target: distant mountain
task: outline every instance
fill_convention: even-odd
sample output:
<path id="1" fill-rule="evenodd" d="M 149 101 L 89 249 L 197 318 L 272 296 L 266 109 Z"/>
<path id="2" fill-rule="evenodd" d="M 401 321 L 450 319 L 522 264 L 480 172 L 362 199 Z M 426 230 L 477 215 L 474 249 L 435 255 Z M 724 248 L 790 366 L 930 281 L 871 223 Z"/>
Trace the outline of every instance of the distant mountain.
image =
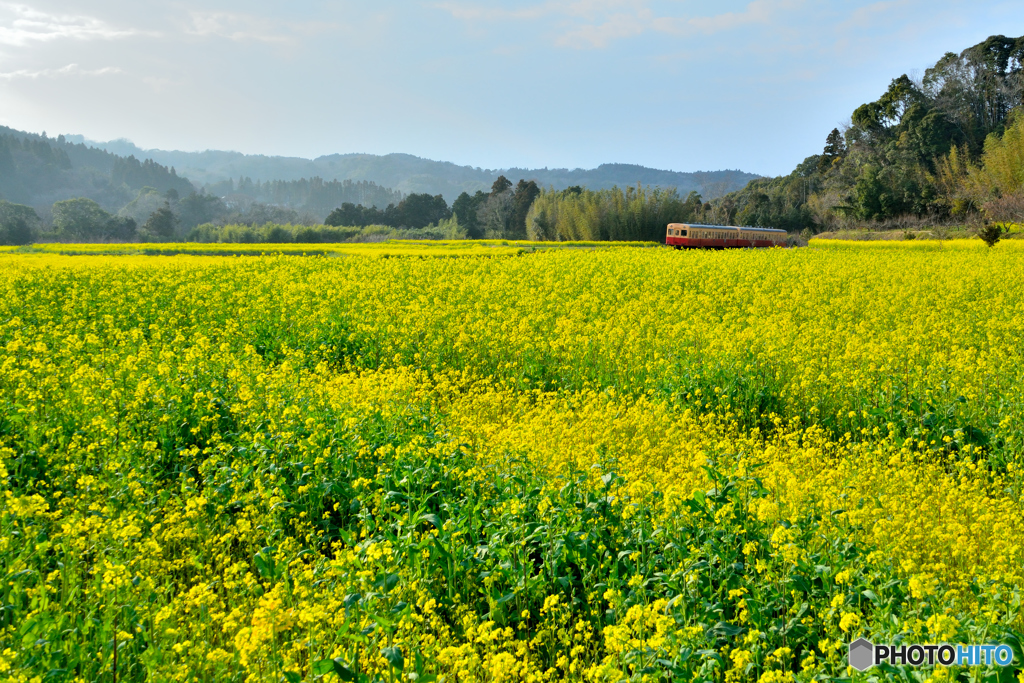
<path id="1" fill-rule="evenodd" d="M 220 202 L 218 211 L 247 212 L 254 204 L 275 209 L 278 221 L 321 221 L 334 209 L 347 202 L 383 209 L 414 193 L 441 194 L 450 206 L 461 193 L 489 192 L 495 180 L 502 174 L 514 183 L 522 179 L 559 190 L 576 185 L 596 189 L 637 185 L 676 188 L 683 197 L 695 190 L 707 201 L 742 188 L 758 176 L 740 171 L 682 173 L 625 164 L 604 164 L 595 169 L 482 169 L 408 155 L 336 154 L 311 159 L 245 154 L 221 151 L 189 152 L 142 149 L 125 139 L 98 144 L 79 135 L 64 135 L 53 138 L 0 126 L 0 199 L 31 205 L 46 222 L 53 202 L 76 197 L 90 197 L 111 213 L 129 209 L 141 215 L 159 194 L 172 203 L 198 192 L 204 197 Z"/>
<path id="2" fill-rule="evenodd" d="M 91 142 L 80 136 L 67 136 L 68 140 L 85 143 L 118 155 L 153 160 L 157 163 L 173 168 L 199 186 L 211 185 L 231 179 L 249 178 L 254 181 L 291 180 L 320 177 L 326 181 L 335 180 L 370 181 L 406 194 L 417 193 L 442 194 L 450 205 L 461 192 L 488 191 L 498 175 L 504 175 L 514 182 L 522 178 L 559 189 L 574 185 L 597 189 L 636 184 L 676 188 L 683 195 L 696 190 L 705 199 L 712 199 L 742 188 L 759 175 L 732 170 L 687 173 L 653 169 L 631 164 L 604 164 L 595 169 L 484 169 L 425 159 L 407 154 L 332 154 L 313 159 L 245 154 L 221 151 L 189 152 L 141 149 L 129 141 Z"/>

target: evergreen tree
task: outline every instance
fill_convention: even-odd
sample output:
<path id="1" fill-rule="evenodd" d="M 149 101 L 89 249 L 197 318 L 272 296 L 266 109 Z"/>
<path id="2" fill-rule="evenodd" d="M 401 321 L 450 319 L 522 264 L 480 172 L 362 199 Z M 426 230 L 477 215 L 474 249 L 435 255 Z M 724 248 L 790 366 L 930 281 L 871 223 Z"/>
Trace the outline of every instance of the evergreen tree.
<path id="1" fill-rule="evenodd" d="M 490 195 L 496 196 L 501 194 L 512 188 L 513 184 L 505 176 L 501 175 L 493 182 Z"/>
<path id="2" fill-rule="evenodd" d="M 843 137 L 838 128 L 834 128 L 827 137 L 823 153 L 820 158 L 818 167 L 820 172 L 826 172 L 831 169 L 836 161 L 843 158 L 846 154 L 846 145 Z"/>

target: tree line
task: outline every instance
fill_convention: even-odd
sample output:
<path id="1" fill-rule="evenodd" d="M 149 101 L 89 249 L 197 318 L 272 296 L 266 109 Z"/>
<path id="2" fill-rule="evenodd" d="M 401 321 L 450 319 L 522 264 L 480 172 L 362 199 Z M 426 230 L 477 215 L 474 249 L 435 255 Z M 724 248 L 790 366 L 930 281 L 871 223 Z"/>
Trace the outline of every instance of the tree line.
<path id="1" fill-rule="evenodd" d="M 527 216 L 533 203 L 542 192 L 535 181 L 521 180 L 515 185 L 502 174 L 493 184 L 490 192 L 477 191 L 473 196 L 463 191 L 449 208 L 442 195 L 411 194 L 396 205 L 392 204 L 383 209 L 346 203 L 331 213 L 325 221 L 325 225 L 334 226 L 360 227 L 376 225 L 398 228 L 424 229 L 430 226 L 438 226 L 447 221 L 454 221 L 454 228 L 459 235 L 471 239 L 491 238 L 498 239 L 527 239 Z"/>

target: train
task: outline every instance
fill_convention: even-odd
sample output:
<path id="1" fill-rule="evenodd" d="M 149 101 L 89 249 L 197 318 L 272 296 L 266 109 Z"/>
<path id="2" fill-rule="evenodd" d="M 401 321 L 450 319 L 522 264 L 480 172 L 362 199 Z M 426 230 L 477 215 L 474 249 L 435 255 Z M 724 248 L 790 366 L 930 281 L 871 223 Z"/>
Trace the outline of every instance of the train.
<path id="1" fill-rule="evenodd" d="M 788 234 L 785 230 L 775 229 L 695 224 L 672 223 L 667 226 L 666 245 L 678 248 L 708 248 L 715 249 L 785 247 Z"/>

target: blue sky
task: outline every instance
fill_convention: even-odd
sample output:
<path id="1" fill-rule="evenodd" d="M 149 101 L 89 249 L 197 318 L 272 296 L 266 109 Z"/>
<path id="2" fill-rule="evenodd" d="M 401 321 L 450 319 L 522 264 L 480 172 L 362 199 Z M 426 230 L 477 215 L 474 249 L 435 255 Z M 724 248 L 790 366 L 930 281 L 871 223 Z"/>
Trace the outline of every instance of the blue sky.
<path id="1" fill-rule="evenodd" d="M 211 149 L 310 157 L 342 152 L 403 153 L 483 167 L 592 167 L 605 162 L 634 163 L 680 171 L 734 168 L 770 175 L 788 173 L 801 159 L 820 150 L 829 131 L 847 120 L 855 106 L 878 97 L 895 76 L 922 72 L 946 51 L 959 51 L 993 34 L 1024 34 L 1024 1 L 888 0 L 883 2 L 774 0 L 553 0 L 487 3 L 468 0 L 349 2 L 272 2 L 96 0 L 89 2 L 0 2 L 0 124 L 47 134 L 78 133 L 97 141 L 125 137 L 145 148 L 194 150 Z"/>

